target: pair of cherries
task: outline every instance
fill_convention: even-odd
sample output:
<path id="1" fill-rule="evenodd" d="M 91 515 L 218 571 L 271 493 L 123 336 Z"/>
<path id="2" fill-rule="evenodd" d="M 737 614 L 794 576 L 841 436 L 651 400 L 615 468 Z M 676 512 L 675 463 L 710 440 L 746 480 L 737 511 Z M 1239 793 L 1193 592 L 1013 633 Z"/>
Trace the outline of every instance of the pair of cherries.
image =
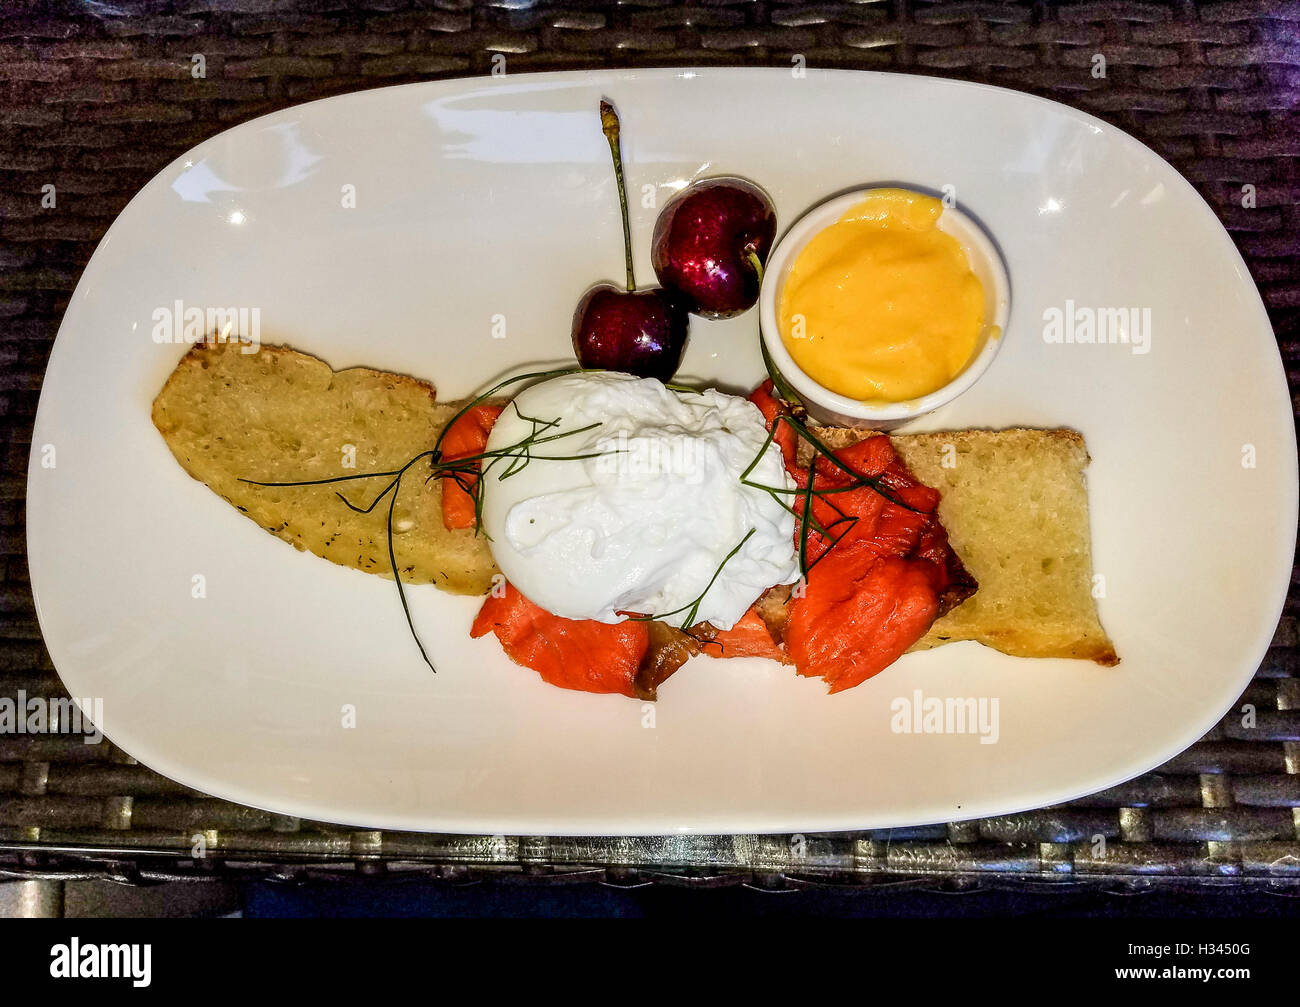
<path id="1" fill-rule="evenodd" d="M 652 262 L 661 287 L 638 290 L 634 279 L 626 194 L 623 177 L 617 113 L 608 101 L 600 102 L 602 128 L 611 149 L 623 223 L 627 288 L 611 283 L 599 283 L 584 294 L 573 316 L 572 340 L 579 363 L 586 368 L 614 370 L 668 381 L 677 370 L 687 343 L 690 312 L 711 319 L 731 317 L 753 307 L 758 297 L 764 265 L 775 236 L 776 216 L 769 198 L 756 186 L 740 178 L 713 178 L 696 182 L 674 196 L 659 215 L 652 238 Z"/>

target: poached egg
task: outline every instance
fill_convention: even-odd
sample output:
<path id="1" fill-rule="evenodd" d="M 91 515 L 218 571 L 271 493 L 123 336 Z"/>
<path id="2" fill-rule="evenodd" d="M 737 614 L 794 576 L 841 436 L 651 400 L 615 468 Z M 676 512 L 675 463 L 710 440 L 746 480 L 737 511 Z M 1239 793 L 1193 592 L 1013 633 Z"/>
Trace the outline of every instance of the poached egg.
<path id="1" fill-rule="evenodd" d="M 522 457 L 497 459 L 483 475 L 483 524 L 494 558 L 507 580 L 534 603 L 561 617 L 616 623 L 632 612 L 682 624 L 699 598 L 693 622 L 706 621 L 729 630 L 766 588 L 799 580 L 793 514 L 765 490 L 741 483 L 746 469 L 751 483 L 793 491 L 778 445 L 769 442 L 762 413 L 748 400 L 713 390 L 676 392 L 657 380 L 613 372 L 583 372 L 549 379 L 522 390 L 497 418 L 486 449 Z"/>

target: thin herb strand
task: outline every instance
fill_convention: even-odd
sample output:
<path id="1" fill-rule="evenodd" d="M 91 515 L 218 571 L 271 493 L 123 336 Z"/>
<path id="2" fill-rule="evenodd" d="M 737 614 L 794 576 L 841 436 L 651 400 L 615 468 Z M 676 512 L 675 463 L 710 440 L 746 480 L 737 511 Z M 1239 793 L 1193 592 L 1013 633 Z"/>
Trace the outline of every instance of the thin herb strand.
<path id="1" fill-rule="evenodd" d="M 691 602 L 685 604 L 676 609 L 663 613 L 647 615 L 634 615 L 629 617 L 629 621 L 662 621 L 683 611 L 689 611 L 688 616 L 679 628 L 684 630 L 695 624 L 698 611 L 704 599 L 729 561 L 742 549 L 745 544 L 756 532 L 756 528 L 751 528 L 735 547 L 727 555 L 721 562 L 703 591 Z"/>
<path id="2" fill-rule="evenodd" d="M 799 551 L 799 563 L 801 572 L 806 576 L 809 568 L 807 562 L 807 549 L 809 533 L 809 521 L 812 511 L 812 505 L 815 476 L 815 466 L 809 468 L 809 475 L 807 491 L 804 496 L 803 511 L 801 521 L 801 531 Z"/>
<path id="3" fill-rule="evenodd" d="M 414 625 L 396 558 L 393 536 L 393 519 L 395 507 L 400 491 L 400 483 L 402 476 L 399 474 L 394 482 L 394 490 L 389 506 L 387 518 L 387 540 L 390 562 L 401 605 L 411 634 L 416 643 L 421 656 L 430 669 L 436 674 L 437 670 L 429 657 Z"/>
<path id="4" fill-rule="evenodd" d="M 432 450 L 421 453 L 410 460 L 400 469 L 396 470 L 360 473 L 344 476 L 307 480 L 283 481 L 265 481 L 242 478 L 237 480 L 247 484 L 265 487 L 289 487 L 330 484 L 334 483 L 387 476 L 395 476 L 406 470 L 412 464 L 420 458 L 433 454 Z"/>
<path id="5" fill-rule="evenodd" d="M 396 486 L 400 476 L 392 482 L 373 500 L 369 506 L 363 508 L 353 504 L 344 497 L 342 493 L 336 491 L 335 495 L 346 505 L 355 512 L 366 514 L 370 513 L 384 497 Z"/>

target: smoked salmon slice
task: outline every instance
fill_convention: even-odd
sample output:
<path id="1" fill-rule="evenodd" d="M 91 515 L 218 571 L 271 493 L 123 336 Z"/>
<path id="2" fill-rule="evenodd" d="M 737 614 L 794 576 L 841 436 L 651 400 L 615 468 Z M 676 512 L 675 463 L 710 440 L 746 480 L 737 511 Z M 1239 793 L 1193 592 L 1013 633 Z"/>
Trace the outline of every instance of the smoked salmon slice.
<path id="1" fill-rule="evenodd" d="M 544 681 L 562 688 L 598 693 L 615 693 L 645 700 L 655 700 L 657 687 L 701 649 L 695 639 L 666 623 L 633 618 L 616 624 L 561 618 L 538 606 L 507 582 L 501 591 L 487 597 L 470 630 L 474 639 L 493 632 L 512 661 L 538 672 Z"/>
<path id="2" fill-rule="evenodd" d="M 729 630 L 718 630 L 707 622 L 691 628 L 691 635 L 700 641 L 702 652 L 711 656 L 723 658 L 746 657 L 762 657 L 786 663 L 786 655 L 774 639 L 766 623 L 760 616 L 755 607 L 751 607 L 739 621 Z"/>
<path id="3" fill-rule="evenodd" d="M 649 647 L 648 622 L 630 620 L 611 625 L 591 620 L 570 620 L 552 614 L 529 600 L 511 584 L 506 583 L 503 590 L 488 596 L 473 623 L 470 636 L 477 638 L 491 632 L 497 636 L 505 653 L 515 662 L 537 671 L 546 682 L 563 688 L 600 693 L 615 693 L 636 697 L 635 678 Z"/>
<path id="4" fill-rule="evenodd" d="M 927 632 L 939 612 L 938 596 L 925 569 L 901 556 L 857 562 L 861 557 L 832 555 L 810 575 L 804 596 L 792 599 L 785 641 L 799 675 L 822 677 L 832 694 L 857 685 L 894 662 Z"/>
<path id="5" fill-rule="evenodd" d="M 833 453 L 834 460 L 819 454 L 807 468 L 787 460 L 787 468 L 802 493 L 792 499 L 802 522 L 802 508 L 807 502 L 811 518 L 804 545 L 808 572 L 802 585 L 791 593 L 781 634 L 785 650 L 799 675 L 824 678 L 832 693 L 856 686 L 892 663 L 926 633 L 936 617 L 973 593 L 977 586 L 956 555 L 937 516 L 940 493 L 918 482 L 894 451 L 888 437 L 874 435 Z M 780 419 L 785 405 L 776 400 L 757 403 L 772 423 L 790 426 Z M 796 528 L 796 541 L 804 540 L 803 528 Z"/>
<path id="6" fill-rule="evenodd" d="M 486 403 L 473 406 L 455 420 L 444 434 L 441 446 L 442 461 L 454 461 L 481 454 L 485 449 L 491 430 L 503 407 Z M 466 486 L 472 488 L 480 477 L 472 473 L 460 473 L 454 478 L 449 476 L 442 479 L 442 520 L 447 529 L 473 528 L 476 524 L 475 497 L 457 480 L 463 480 Z"/>

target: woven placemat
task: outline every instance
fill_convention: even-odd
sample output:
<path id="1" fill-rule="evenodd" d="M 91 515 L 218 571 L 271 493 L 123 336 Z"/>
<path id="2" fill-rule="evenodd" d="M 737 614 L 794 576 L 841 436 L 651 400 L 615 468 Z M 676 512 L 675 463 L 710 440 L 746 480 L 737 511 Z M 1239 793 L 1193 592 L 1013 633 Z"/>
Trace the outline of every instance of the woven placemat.
<path id="1" fill-rule="evenodd" d="M 362 10 L 332 0 L 189 0 L 66 5 L 7 1 L 0 16 L 0 515 L 0 695 L 63 696 L 37 626 L 25 559 L 24 498 L 31 429 L 48 352 L 75 282 L 101 235 L 137 189 L 183 150 L 231 125 L 286 105 L 366 87 L 488 72 L 503 55 L 509 72 L 625 65 L 806 65 L 920 72 L 1011 86 L 1083 108 L 1138 136 L 1178 167 L 1214 207 L 1248 261 L 1269 309 L 1293 391 L 1300 385 L 1300 4 L 1286 2 L 1019 4 L 964 2 L 817 3 L 713 2 L 679 5 L 654 0 L 472 3 L 443 0 L 424 10 L 396 0 L 377 0 Z M 114 748 L 60 735 L 0 735 L 0 876 L 111 877 L 134 882 L 180 877 L 424 874 L 459 880 L 487 874 L 541 879 L 786 886 L 817 883 L 892 883 L 956 887 L 1230 885 L 1300 892 L 1300 592 L 1294 585 L 1272 648 L 1242 700 L 1259 711 L 1251 728 L 1234 714 L 1170 763 L 1126 785 L 1063 806 L 979 821 L 876 833 L 594 840 L 362 832 L 279 816 L 212 799 L 160 777 Z M 206 77 L 192 77 L 193 55 L 203 54 Z M 57 187 L 56 209 L 41 206 L 48 185 Z M 1094 76 L 1097 54 L 1105 57 L 1105 77 Z M 200 836 L 207 856 L 192 856 Z"/>

